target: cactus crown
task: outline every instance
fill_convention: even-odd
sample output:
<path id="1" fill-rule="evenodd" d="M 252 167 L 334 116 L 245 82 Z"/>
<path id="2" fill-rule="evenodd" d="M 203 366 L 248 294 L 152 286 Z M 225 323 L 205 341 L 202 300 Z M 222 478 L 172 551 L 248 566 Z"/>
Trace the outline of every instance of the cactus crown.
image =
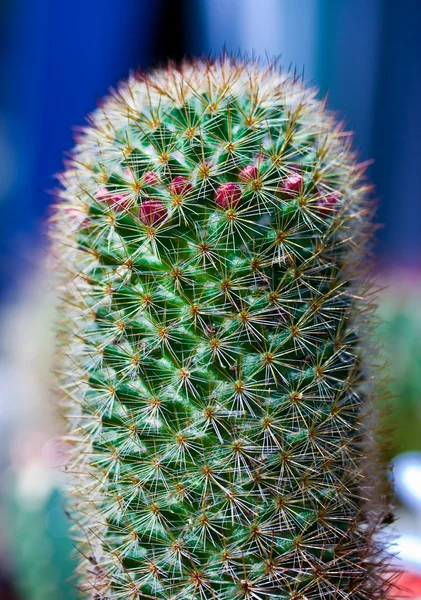
<path id="1" fill-rule="evenodd" d="M 315 98 L 315 92 L 276 67 L 226 58 L 212 63 L 196 62 L 129 79 L 91 116 L 64 175 L 53 227 L 62 284 L 61 389 L 67 404 L 74 448 L 69 467 L 74 476 L 70 493 L 78 547 L 81 552 L 81 586 L 88 598 L 249 599 L 382 598 L 388 585 L 382 578 L 383 554 L 373 539 L 379 512 L 366 504 L 362 481 L 360 418 L 368 387 L 360 340 L 369 301 L 360 298 L 351 266 L 364 247 L 368 223 L 367 188 L 346 136 Z"/>

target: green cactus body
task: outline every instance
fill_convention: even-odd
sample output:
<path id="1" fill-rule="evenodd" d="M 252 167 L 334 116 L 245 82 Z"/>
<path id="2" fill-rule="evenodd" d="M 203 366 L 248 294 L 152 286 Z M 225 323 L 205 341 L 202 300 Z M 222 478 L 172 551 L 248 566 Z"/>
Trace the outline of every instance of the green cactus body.
<path id="1" fill-rule="evenodd" d="M 78 546 L 84 558 L 80 566 L 82 590 L 91 598 L 249 599 L 381 598 L 388 586 L 382 575 L 382 549 L 372 540 L 379 513 L 366 505 L 362 482 L 360 414 L 366 397 L 367 376 L 361 357 L 361 333 L 369 302 L 360 298 L 354 264 L 364 248 L 368 224 L 367 189 L 346 137 L 309 90 L 289 74 L 281 74 L 276 67 L 225 60 L 209 64 L 199 63 L 155 72 L 148 78 L 130 78 L 94 113 L 61 180 L 63 185 L 53 227 L 62 285 L 61 386 L 67 404 L 74 451 L 68 468 L 74 475 L 70 496 Z"/>

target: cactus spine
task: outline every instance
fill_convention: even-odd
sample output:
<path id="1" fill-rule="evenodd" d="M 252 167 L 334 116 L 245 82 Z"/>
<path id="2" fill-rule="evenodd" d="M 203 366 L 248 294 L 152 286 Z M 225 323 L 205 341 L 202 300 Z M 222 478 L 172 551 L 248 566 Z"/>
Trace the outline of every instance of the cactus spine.
<path id="1" fill-rule="evenodd" d="M 86 598 L 117 599 L 340 599 L 384 598 L 389 584 L 383 577 L 384 551 L 374 538 L 382 511 L 366 501 L 372 493 L 362 462 L 364 432 L 360 420 L 370 389 L 361 339 L 371 302 L 363 297 L 361 277 L 370 213 L 362 166 L 357 164 L 347 137 L 315 97 L 315 91 L 276 67 L 224 58 L 212 63 L 196 62 L 129 79 L 92 115 L 90 125 L 83 131 L 65 173 L 52 229 L 61 280 L 60 380 L 74 446 L 68 469 L 73 474 L 70 499 L 81 563 L 81 586 Z"/>

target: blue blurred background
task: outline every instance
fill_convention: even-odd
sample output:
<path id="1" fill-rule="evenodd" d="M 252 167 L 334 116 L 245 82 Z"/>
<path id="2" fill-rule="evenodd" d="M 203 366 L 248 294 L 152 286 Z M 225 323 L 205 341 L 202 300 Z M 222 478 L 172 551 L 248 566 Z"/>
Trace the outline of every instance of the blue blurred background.
<path id="1" fill-rule="evenodd" d="M 0 105 L 0 286 L 3 296 L 12 294 L 26 269 L 33 267 L 34 251 L 44 248 L 43 226 L 55 183 L 52 176 L 62 169 L 63 153 L 72 147 L 72 127 L 84 124 L 86 113 L 94 109 L 98 100 L 133 68 L 151 68 L 171 58 L 220 52 L 222 48 L 265 56 L 280 56 L 284 66 L 296 65 L 309 82 L 319 85 L 322 94 L 328 91 L 328 103 L 356 132 L 356 145 L 363 160 L 376 157 L 370 172 L 379 200 L 379 220 L 385 225 L 379 235 L 378 256 L 382 263 L 409 267 L 418 264 L 421 254 L 421 146 L 419 139 L 421 128 L 421 1 L 414 0 L 162 0 L 1 0 L 0 5 L 0 79 L 2 86 Z"/>
<path id="2" fill-rule="evenodd" d="M 33 278 L 46 251 L 45 226 L 55 184 L 53 175 L 61 170 L 64 153 L 72 147 L 72 128 L 85 124 L 85 115 L 94 109 L 99 99 L 131 70 L 140 67 L 145 70 L 164 63 L 169 58 L 179 60 L 186 56 L 217 54 L 223 49 L 264 57 L 280 56 L 284 67 L 296 66 L 308 82 L 319 86 L 322 94 L 328 93 L 328 105 L 356 132 L 355 143 L 362 160 L 376 159 L 368 170 L 379 201 L 378 219 L 383 225 L 378 234 L 377 254 L 378 270 L 397 273 L 394 281 L 406 281 L 393 286 L 400 289 L 416 278 L 421 257 L 421 0 L 203 0 L 0 0 L 0 273 L 0 297 L 7 308 L 21 302 L 26 293 L 25 281 Z M 413 403 L 405 418 L 420 423 L 421 384 L 412 388 Z M 10 566 L 2 568 L 0 542 L 0 572 L 8 573 L 0 587 L 0 598 L 12 598 Z M 407 314 L 419 303 L 420 295 L 411 293 L 405 295 Z M 397 309 L 391 300 L 385 310 L 393 317 Z M 41 351 L 35 346 L 27 361 L 33 365 L 33 357 Z M 0 426 L 12 438 L 4 416 Z M 419 371 L 419 355 L 409 352 Z M 411 335 L 419 330 L 410 323 L 406 326 Z M 15 336 L 13 325 L 4 336 Z M 390 346 L 395 349 L 394 339 L 388 331 Z M 48 502 L 56 497 L 51 491 Z M 404 338 L 402 348 L 409 348 Z M 418 338 L 413 341 L 419 351 Z"/>

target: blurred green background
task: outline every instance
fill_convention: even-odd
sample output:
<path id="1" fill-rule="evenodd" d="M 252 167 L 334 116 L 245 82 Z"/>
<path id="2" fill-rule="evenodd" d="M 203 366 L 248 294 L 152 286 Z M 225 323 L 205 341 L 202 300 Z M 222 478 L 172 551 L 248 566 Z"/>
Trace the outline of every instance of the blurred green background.
<path id="1" fill-rule="evenodd" d="M 379 300 L 378 314 L 380 318 L 380 325 L 377 333 L 380 362 L 384 364 L 384 371 L 389 407 L 385 414 L 384 423 L 391 441 L 385 447 L 385 458 L 390 460 L 399 452 L 421 451 L 421 277 L 416 273 L 389 273 L 389 278 Z"/>

